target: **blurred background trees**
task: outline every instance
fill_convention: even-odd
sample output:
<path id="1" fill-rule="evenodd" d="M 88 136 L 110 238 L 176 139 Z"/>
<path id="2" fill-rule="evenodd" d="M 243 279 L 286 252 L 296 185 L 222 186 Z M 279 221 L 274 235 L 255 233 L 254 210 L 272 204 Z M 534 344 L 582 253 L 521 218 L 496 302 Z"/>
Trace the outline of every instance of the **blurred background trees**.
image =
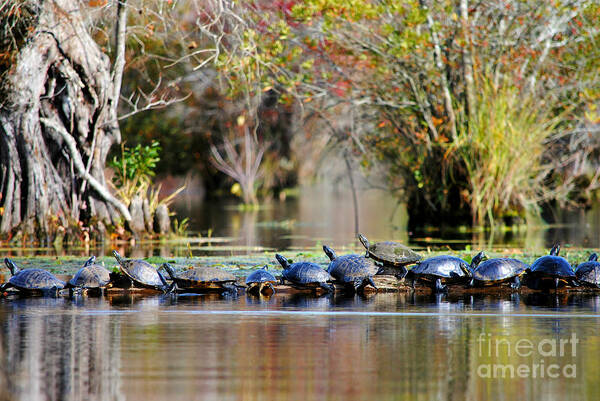
<path id="1" fill-rule="evenodd" d="M 591 192 L 598 187 L 598 115 L 595 111 L 599 100 L 597 29 L 600 7 L 585 1 L 547 2 L 389 1 L 367 2 L 344 0 L 280 2 L 269 5 L 253 4 L 251 16 L 257 35 L 264 41 L 256 57 L 268 59 L 264 65 L 271 70 L 284 102 L 289 93 L 302 103 L 306 114 L 317 113 L 336 139 L 350 145 L 365 167 L 381 178 L 382 170 L 390 189 L 407 202 L 413 223 L 426 221 L 471 222 L 478 224 L 500 220 L 523 220 L 528 213 L 540 213 L 540 206 L 551 201 L 562 205 L 589 202 Z"/>
<path id="2" fill-rule="evenodd" d="M 157 143 L 161 152 L 151 155 L 157 175 L 183 176 L 193 171 L 211 197 L 236 192 L 246 204 L 277 195 L 283 190 L 311 180 L 319 169 L 338 160 L 347 160 L 348 173 L 364 174 L 372 186 L 383 186 L 408 205 L 412 225 L 430 221 L 489 223 L 496 221 L 521 221 L 547 204 L 587 206 L 599 186 L 600 142 L 598 29 L 600 5 L 587 1 L 549 2 L 511 1 L 359 1 L 353 0 L 257 1 L 185 0 L 71 1 L 80 7 L 88 30 L 101 50 L 117 63 L 115 15 L 119 4 L 128 10 L 123 72 L 118 117 L 124 147 L 113 146 L 110 159 L 118 194 L 124 177 L 117 168 L 126 156 Z M 18 25 L 27 16 L 4 0 L 1 11 L 26 40 L 28 33 Z M 2 65 L 9 70 L 18 46 L 12 47 L 4 29 Z"/>

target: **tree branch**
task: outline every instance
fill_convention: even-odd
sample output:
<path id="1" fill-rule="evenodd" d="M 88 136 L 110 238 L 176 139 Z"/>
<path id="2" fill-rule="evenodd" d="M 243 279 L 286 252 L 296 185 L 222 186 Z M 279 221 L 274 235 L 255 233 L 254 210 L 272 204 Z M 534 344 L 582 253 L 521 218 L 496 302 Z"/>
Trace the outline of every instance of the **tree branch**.
<path id="1" fill-rule="evenodd" d="M 114 87 L 112 108 L 113 116 L 117 116 L 117 111 L 121 90 L 122 80 L 125 63 L 125 48 L 127 24 L 127 9 L 126 4 L 127 0 L 118 0 L 117 13 L 116 36 L 116 55 L 113 73 L 113 87 Z"/>
<path id="2" fill-rule="evenodd" d="M 103 185 L 87 172 L 83 162 L 79 154 L 75 140 L 66 130 L 62 125 L 52 120 L 45 118 L 40 118 L 40 122 L 53 129 L 64 139 L 75 167 L 80 176 L 89 182 L 91 187 L 106 201 L 114 205 L 121 213 L 127 221 L 131 221 L 131 216 L 126 206 L 121 202 L 109 193 L 107 189 Z"/>

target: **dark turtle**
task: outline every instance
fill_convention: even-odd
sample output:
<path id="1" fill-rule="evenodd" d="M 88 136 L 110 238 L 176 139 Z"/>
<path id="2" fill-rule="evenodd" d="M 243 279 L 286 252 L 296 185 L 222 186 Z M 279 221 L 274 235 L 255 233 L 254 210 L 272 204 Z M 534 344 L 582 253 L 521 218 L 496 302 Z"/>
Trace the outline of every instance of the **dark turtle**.
<path id="1" fill-rule="evenodd" d="M 238 288 L 234 285 L 237 278 L 232 274 L 224 270 L 212 267 L 199 267 L 186 270 L 176 275 L 170 264 L 164 263 L 162 266 L 167 272 L 175 284 L 174 289 L 182 289 L 192 291 L 223 291 L 236 292 Z"/>
<path id="2" fill-rule="evenodd" d="M 600 262 L 598 262 L 598 257 L 596 253 L 592 253 L 589 258 L 587 262 L 584 262 L 578 265 L 575 271 L 576 278 L 583 285 L 595 287 L 600 288 Z"/>
<path id="3" fill-rule="evenodd" d="M 377 289 L 372 277 L 381 269 L 376 265 L 373 260 L 362 255 L 351 254 L 338 257 L 333 249 L 325 245 L 322 248 L 331 261 L 328 267 L 327 272 L 337 280 L 343 283 L 346 287 L 350 287 L 356 292 L 361 292 L 365 286 L 370 284 L 373 288 Z"/>
<path id="4" fill-rule="evenodd" d="M 456 283 L 467 280 L 470 276 L 470 267 L 468 263 L 458 257 L 443 255 L 429 258 L 419 263 L 408 272 L 406 277 L 412 280 L 413 287 L 416 280 L 432 284 L 435 292 L 446 292 L 447 288 L 446 284 Z M 477 265 L 483 256 L 482 251 L 473 258 L 471 266 Z"/>
<path id="5" fill-rule="evenodd" d="M 265 265 L 262 269 L 259 269 L 250 274 L 246 279 L 245 283 L 247 286 L 246 292 L 256 292 L 261 295 L 268 287 L 275 294 L 275 289 L 273 285 L 277 283 L 276 277 L 267 270 L 269 266 Z"/>
<path id="6" fill-rule="evenodd" d="M 316 288 L 320 287 L 330 292 L 334 292 L 334 287 L 327 282 L 333 281 L 333 277 L 326 271 L 317 264 L 309 262 L 299 262 L 290 264 L 288 260 L 284 257 L 282 255 L 276 254 L 276 258 L 283 268 L 282 281 L 287 280 L 296 285 L 311 288 Z"/>
<path id="7" fill-rule="evenodd" d="M 109 271 L 103 266 L 95 263 L 96 256 L 91 256 L 67 284 L 66 287 L 80 291 L 83 290 L 101 290 L 109 284 L 111 280 Z"/>
<path id="8" fill-rule="evenodd" d="M 123 259 L 117 251 L 113 251 L 114 256 L 118 262 L 120 267 L 120 271 L 129 279 L 132 287 L 136 284 L 142 287 L 156 289 L 166 292 L 170 290 L 169 286 L 161 273 L 149 263 L 142 260 L 132 259 L 127 260 Z"/>
<path id="9" fill-rule="evenodd" d="M 3 292 L 7 289 L 12 287 L 22 292 L 37 293 L 41 293 L 44 295 L 56 295 L 58 291 L 64 288 L 65 283 L 57 278 L 51 273 L 45 270 L 35 268 L 20 270 L 10 258 L 5 258 L 4 261 L 12 275 L 8 282 L 0 287 L 0 292 Z"/>
<path id="10" fill-rule="evenodd" d="M 520 278 L 527 270 L 529 266 L 521 261 L 511 258 L 495 258 L 489 259 L 471 266 L 471 270 L 472 278 L 470 282 L 470 286 L 484 286 L 499 285 L 506 282 L 511 282 L 510 287 L 516 289 L 520 288 L 521 284 Z M 486 256 L 484 254 L 480 260 Z"/>
<path id="11" fill-rule="evenodd" d="M 568 285 L 577 286 L 576 277 L 572 267 L 565 258 L 558 256 L 560 251 L 560 244 L 555 244 L 551 250 L 550 255 L 546 255 L 539 258 L 532 264 L 528 273 L 528 285 L 536 290 L 543 286 L 548 287 L 544 283 L 548 281 L 553 281 L 551 286 L 556 289 L 562 285 Z"/>
<path id="12" fill-rule="evenodd" d="M 408 247 L 400 243 L 391 241 L 379 242 L 371 244 L 365 236 L 359 233 L 358 238 L 366 250 L 366 256 L 374 259 L 386 265 L 399 267 L 413 264 L 422 259 L 420 255 L 413 251 Z"/>

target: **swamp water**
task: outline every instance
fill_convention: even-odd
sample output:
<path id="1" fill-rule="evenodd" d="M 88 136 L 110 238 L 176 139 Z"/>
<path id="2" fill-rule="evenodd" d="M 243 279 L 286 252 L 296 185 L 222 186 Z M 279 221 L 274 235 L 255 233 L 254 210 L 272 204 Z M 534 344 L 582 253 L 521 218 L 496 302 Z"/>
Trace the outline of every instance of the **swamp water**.
<path id="1" fill-rule="evenodd" d="M 267 300 L 243 296 L 231 299 L 214 296 L 109 296 L 105 298 L 37 298 L 0 300 L 0 400 L 328 400 L 473 400 L 536 399 L 559 400 L 596 400 L 600 394 L 600 314 L 600 296 L 579 294 L 491 297 L 414 296 L 403 294 L 378 294 L 368 298 L 332 296 L 316 297 L 278 294 Z"/>
<path id="2" fill-rule="evenodd" d="M 515 399 L 590 400 L 600 399 L 600 295 L 577 293 L 552 295 L 458 296 L 429 296 L 385 293 L 364 297 L 288 295 L 279 293 L 269 299 L 248 297 L 228 298 L 212 295 L 166 297 L 134 295 L 68 298 L 0 298 L 0 401 L 9 400 L 376 400 L 511 400 Z M 176 258 L 181 265 L 190 261 L 222 265 L 243 276 L 273 259 L 274 250 L 285 250 L 292 256 L 327 262 L 318 246 L 329 243 L 342 253 L 360 250 L 354 235 L 353 207 L 349 194 L 305 190 L 298 199 L 274 203 L 258 211 L 242 212 L 225 203 L 176 204 L 180 216 L 190 215 L 190 228 L 203 236 L 174 242 L 118 246 L 126 256 Z M 410 233 L 405 230 L 406 211 L 391 199 L 367 191 L 359 198 L 359 229 L 373 239 L 397 239 L 422 249 L 508 248 L 528 255 L 541 254 L 557 239 L 577 247 L 600 248 L 600 209 L 565 214 L 555 226 L 537 226 L 492 236 L 487 233 L 436 232 Z M 73 273 L 83 257 L 95 252 L 112 268 L 109 244 L 95 249 L 14 249 L 0 243 L 0 256 L 16 256 L 20 267 L 44 267 L 56 273 Z M 206 239 L 209 228 L 214 238 Z"/>
<path id="3" fill-rule="evenodd" d="M 356 240 L 353 202 L 351 193 L 331 186 L 321 185 L 301 189 L 297 197 L 288 199 L 284 202 L 272 201 L 253 211 L 243 211 L 238 209 L 234 200 L 215 201 L 211 200 L 202 201 L 192 197 L 182 197 L 173 206 L 180 216 L 189 216 L 189 229 L 205 236 L 209 228 L 213 236 L 231 238 L 230 245 L 235 245 L 246 251 L 261 250 L 265 248 L 279 250 L 300 250 L 320 244 L 328 244 L 335 247 L 360 246 Z M 500 247 L 523 248 L 540 250 L 550 248 L 556 241 L 576 247 L 600 248 L 600 202 L 589 210 L 557 210 L 547 215 L 554 223 L 546 224 L 540 220 L 521 226 L 474 233 L 465 227 L 445 227 L 442 221 L 440 227 L 423 227 L 411 232 L 407 231 L 408 213 L 405 205 L 400 203 L 391 195 L 381 190 L 371 189 L 358 192 L 358 213 L 359 231 L 374 240 L 392 239 L 423 248 L 429 247 L 463 249 L 467 246 L 487 249 Z M 198 256 L 207 255 L 199 249 Z"/>

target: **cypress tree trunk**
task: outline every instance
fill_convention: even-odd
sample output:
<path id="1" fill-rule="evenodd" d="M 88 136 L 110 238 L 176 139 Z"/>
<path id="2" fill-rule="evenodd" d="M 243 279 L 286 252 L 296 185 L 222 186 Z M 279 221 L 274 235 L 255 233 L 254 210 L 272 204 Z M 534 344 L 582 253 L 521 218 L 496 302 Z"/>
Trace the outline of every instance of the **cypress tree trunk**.
<path id="1" fill-rule="evenodd" d="M 67 228 L 80 221 L 94 230 L 102 231 L 106 224 L 118 224 L 131 218 L 125 206 L 111 195 L 106 186 L 104 172 L 106 158 L 112 144 L 121 140 L 116 117 L 116 104 L 118 97 L 111 76 L 110 61 L 89 34 L 83 20 L 80 8 L 88 5 L 76 0 L 28 0 L 26 5 L 33 18 L 26 38 L 17 50 L 14 61 L 4 73 L 1 84 L 0 97 L 0 235 L 17 231 L 40 238 L 51 237 L 56 230 Z M 8 17 L 0 15 L 0 23 Z"/>

